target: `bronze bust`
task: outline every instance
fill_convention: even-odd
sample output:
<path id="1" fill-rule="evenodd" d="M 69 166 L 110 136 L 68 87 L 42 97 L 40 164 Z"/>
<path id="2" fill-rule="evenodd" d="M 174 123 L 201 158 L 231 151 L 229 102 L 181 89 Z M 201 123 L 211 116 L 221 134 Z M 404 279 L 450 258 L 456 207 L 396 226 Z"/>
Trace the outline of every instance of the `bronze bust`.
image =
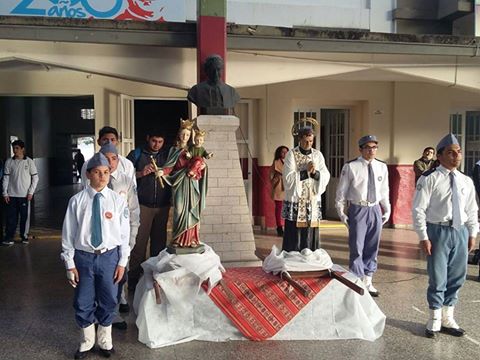
<path id="1" fill-rule="evenodd" d="M 220 56 L 213 54 L 206 58 L 204 65 L 204 70 L 208 79 L 192 87 L 189 91 L 187 96 L 188 100 L 197 105 L 199 115 L 228 115 L 233 114 L 233 109 L 235 105 L 240 99 L 240 97 L 234 88 L 226 84 L 221 80 L 221 76 L 224 66 L 224 61 Z"/>

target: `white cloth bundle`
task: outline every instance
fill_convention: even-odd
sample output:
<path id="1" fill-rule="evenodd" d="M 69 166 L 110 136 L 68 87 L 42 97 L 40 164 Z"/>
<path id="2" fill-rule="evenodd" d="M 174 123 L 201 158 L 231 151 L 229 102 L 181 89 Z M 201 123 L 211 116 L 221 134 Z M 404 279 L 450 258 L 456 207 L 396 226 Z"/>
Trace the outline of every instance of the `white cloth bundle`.
<path id="1" fill-rule="evenodd" d="M 323 249 L 318 249 L 312 252 L 309 248 L 304 249 L 300 252 L 292 251 L 291 252 L 281 251 L 274 245 L 270 254 L 264 259 L 262 268 L 266 272 L 276 274 L 286 271 L 319 271 L 329 269 L 333 266 L 333 262 L 327 252 Z"/>

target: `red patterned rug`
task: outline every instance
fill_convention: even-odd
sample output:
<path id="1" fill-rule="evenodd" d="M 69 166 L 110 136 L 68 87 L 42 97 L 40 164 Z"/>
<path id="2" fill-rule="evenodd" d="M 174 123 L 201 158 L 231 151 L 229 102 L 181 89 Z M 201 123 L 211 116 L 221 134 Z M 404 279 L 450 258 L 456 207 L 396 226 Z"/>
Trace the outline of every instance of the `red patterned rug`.
<path id="1" fill-rule="evenodd" d="M 259 267 L 229 268 L 223 275 L 224 284 L 230 289 L 230 295 L 225 290 L 222 284 L 218 284 L 211 292 L 210 297 L 222 311 L 236 326 L 246 338 L 257 341 L 266 340 L 273 336 L 298 314 L 300 310 L 306 306 L 311 299 L 329 283 L 330 278 L 320 278 L 296 279 L 301 285 L 310 290 L 309 296 L 305 297 L 297 290 L 293 288 L 285 281 L 276 276 L 266 273 Z M 236 297 L 232 298 L 231 293 Z"/>

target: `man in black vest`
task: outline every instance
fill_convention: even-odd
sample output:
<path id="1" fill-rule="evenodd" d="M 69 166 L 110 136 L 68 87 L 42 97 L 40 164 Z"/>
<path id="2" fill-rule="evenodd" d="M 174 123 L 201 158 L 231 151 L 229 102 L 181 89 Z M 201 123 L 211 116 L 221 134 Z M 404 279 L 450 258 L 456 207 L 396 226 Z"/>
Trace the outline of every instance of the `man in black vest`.
<path id="1" fill-rule="evenodd" d="M 137 236 L 135 245 L 131 253 L 130 262 L 130 267 L 128 275 L 128 286 L 130 291 L 133 291 L 142 273 L 141 263 L 146 260 L 146 251 L 149 238 L 150 240 L 150 256 L 157 256 L 159 252 L 166 247 L 167 239 L 167 224 L 170 207 L 171 191 L 170 187 L 165 183 L 161 183 L 156 176 L 156 172 L 155 165 L 161 168 L 167 159 L 168 153 L 164 147 L 164 136 L 159 132 L 151 131 L 146 138 L 146 143 L 143 149 L 136 149 L 130 152 L 127 157 L 134 165 L 136 173 L 139 204 L 140 204 L 140 225 Z"/>

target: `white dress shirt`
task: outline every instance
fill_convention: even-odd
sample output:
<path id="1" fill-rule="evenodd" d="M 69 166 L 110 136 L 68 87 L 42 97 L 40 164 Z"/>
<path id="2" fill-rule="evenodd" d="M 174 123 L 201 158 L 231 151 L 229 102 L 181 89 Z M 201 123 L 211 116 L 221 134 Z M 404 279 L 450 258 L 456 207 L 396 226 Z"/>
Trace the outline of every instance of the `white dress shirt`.
<path id="1" fill-rule="evenodd" d="M 129 177 L 132 178 L 133 181 L 136 187 L 136 176 L 135 169 L 133 164 L 130 160 L 125 157 L 121 155 L 117 155 L 119 161 L 116 172 L 117 171 L 124 173 Z M 84 188 L 86 188 L 90 183 L 86 176 L 86 171 L 88 163 L 88 159 L 82 167 L 81 172 L 81 177 Z"/>
<path id="2" fill-rule="evenodd" d="M 130 215 L 130 238 L 129 242 L 130 250 L 132 250 L 135 244 L 136 237 L 140 223 L 140 211 L 138 198 L 137 193 L 136 185 L 129 176 L 122 172 L 115 170 L 110 176 L 110 181 L 112 188 L 115 192 L 123 197 L 126 201 L 129 209 Z"/>
<path id="3" fill-rule="evenodd" d="M 3 185 L 3 196 L 16 197 L 27 197 L 27 195 L 33 195 L 37 186 L 39 179 L 36 167 L 34 161 L 30 158 L 25 156 L 24 158 L 20 159 L 10 158 L 6 160 L 4 168 Z"/>
<path id="4" fill-rule="evenodd" d="M 361 156 L 356 159 L 348 162 L 343 166 L 339 182 L 337 187 L 335 205 L 340 216 L 345 215 L 345 208 L 348 202 L 355 204 L 363 203 L 367 203 L 368 183 L 368 166 L 369 162 Z M 388 219 L 390 215 L 391 209 L 389 194 L 388 169 L 385 163 L 377 159 L 372 159 L 371 164 L 375 178 L 375 182 L 376 202 L 370 205 L 380 204 L 384 213 L 382 218 Z"/>
<path id="5" fill-rule="evenodd" d="M 427 222 L 434 223 L 438 223 L 447 222 L 452 220 L 452 195 L 450 179 L 450 171 L 441 165 L 425 176 L 423 174 L 418 180 L 414 197 L 412 213 L 415 228 L 420 240 L 428 240 L 427 229 Z M 453 170 L 455 175 L 459 198 L 460 207 L 461 223 L 466 225 L 469 232 L 469 236 L 476 237 L 478 230 L 478 207 L 476 201 L 474 184 L 470 178 L 457 170 Z"/>
<path id="6" fill-rule="evenodd" d="M 126 266 L 130 252 L 129 243 L 130 228 L 129 223 L 129 211 L 126 202 L 123 197 L 106 187 L 101 191 L 100 204 L 101 214 L 102 242 L 96 249 L 91 245 L 92 207 L 94 197 L 97 192 L 89 186 L 87 188 L 73 196 L 69 202 L 63 225 L 62 236 L 62 252 L 61 257 L 65 264 L 67 269 L 75 268 L 74 258 L 75 250 L 80 250 L 88 252 L 104 249 L 110 250 L 116 247 L 120 247 L 120 259 L 118 265 L 122 266 Z"/>

